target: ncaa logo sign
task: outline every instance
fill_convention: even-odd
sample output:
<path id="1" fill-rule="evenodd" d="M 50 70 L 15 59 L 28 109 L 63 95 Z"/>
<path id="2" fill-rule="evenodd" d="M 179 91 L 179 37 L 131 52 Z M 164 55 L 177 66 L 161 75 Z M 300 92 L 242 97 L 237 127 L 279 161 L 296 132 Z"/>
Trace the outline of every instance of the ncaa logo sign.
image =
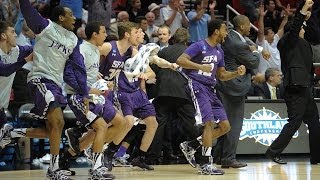
<path id="1" fill-rule="evenodd" d="M 253 138 L 258 142 L 263 145 L 268 146 L 270 146 L 273 141 L 277 138 L 285 124 L 287 123 L 287 118 L 281 118 L 278 113 L 276 113 L 271 110 L 267 109 L 264 106 L 263 109 L 261 109 L 253 113 L 251 113 L 251 115 L 250 119 L 248 119 L 244 118 L 242 129 L 241 133 L 240 134 L 239 140 L 242 140 L 246 138 Z M 293 138 L 297 138 L 298 136 L 298 130 L 293 136 Z"/>

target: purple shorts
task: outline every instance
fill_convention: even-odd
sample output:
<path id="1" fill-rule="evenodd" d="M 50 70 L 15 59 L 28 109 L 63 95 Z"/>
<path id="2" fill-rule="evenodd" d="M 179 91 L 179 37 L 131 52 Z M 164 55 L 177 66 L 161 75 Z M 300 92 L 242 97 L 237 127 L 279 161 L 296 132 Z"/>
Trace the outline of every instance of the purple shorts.
<path id="1" fill-rule="evenodd" d="M 98 104 L 90 103 L 89 105 L 89 109 L 93 114 L 93 116 L 89 116 L 90 120 L 87 117 L 85 113 L 85 106 L 83 102 L 83 97 L 79 95 L 68 95 L 68 103 L 70 108 L 74 113 L 78 120 L 83 124 L 90 124 L 96 120 L 97 119 L 101 117 L 108 123 L 110 123 L 115 116 L 116 115 L 116 111 L 111 102 L 107 99 L 105 99 L 105 104 L 102 105 Z"/>
<path id="2" fill-rule="evenodd" d="M 30 89 L 30 91 L 34 100 L 35 107 L 30 111 L 31 116 L 38 119 L 47 119 L 46 116 L 47 116 L 47 112 L 51 109 L 59 107 L 65 107 L 67 103 L 62 91 L 61 87 L 51 80 L 44 78 L 36 78 L 34 79 L 33 79 L 28 82 L 28 86 Z"/>
<path id="3" fill-rule="evenodd" d="M 148 98 L 146 93 L 140 89 L 138 90 L 130 93 L 126 92 L 118 92 L 117 95 L 117 99 L 118 99 L 123 116 L 132 115 L 138 118 L 144 119 L 151 116 L 155 116 L 156 114 L 155 109 L 152 103 L 149 102 Z M 117 107 L 117 103 L 113 92 L 110 92 L 108 97 L 112 100 L 112 101 Z"/>
<path id="4" fill-rule="evenodd" d="M 192 83 L 194 92 L 199 105 L 203 123 L 210 121 L 214 121 L 217 123 L 228 119 L 224 108 L 223 105 L 216 95 L 216 93 L 214 89 L 210 87 L 205 86 L 197 82 L 193 81 Z"/>

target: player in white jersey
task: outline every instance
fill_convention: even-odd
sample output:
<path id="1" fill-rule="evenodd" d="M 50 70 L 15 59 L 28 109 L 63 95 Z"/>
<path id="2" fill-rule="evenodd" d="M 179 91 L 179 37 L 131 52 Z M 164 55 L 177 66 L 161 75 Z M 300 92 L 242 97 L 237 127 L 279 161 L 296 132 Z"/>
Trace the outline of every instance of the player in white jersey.
<path id="1" fill-rule="evenodd" d="M 11 90 L 15 75 L 17 70 L 21 68 L 27 62 L 32 60 L 32 47 L 28 46 L 16 46 L 16 38 L 17 36 L 13 27 L 13 25 L 7 22 L 0 21 L 0 88 L 1 86 L 0 93 L 0 127 L 2 127 L 0 130 L 0 148 L 6 145 L 11 142 L 11 138 L 2 139 L 6 137 L 7 133 L 13 126 L 6 124 L 6 118 L 5 111 L 8 107 L 10 98 Z M 31 58 L 26 58 L 29 54 Z"/>
<path id="2" fill-rule="evenodd" d="M 29 27 L 36 35 L 36 43 L 34 47 L 33 66 L 28 76 L 28 85 L 33 94 L 35 106 L 30 112 L 37 118 L 45 120 L 46 128 L 15 129 L 10 133 L 11 137 L 22 137 L 49 138 L 50 146 L 50 165 L 47 172 L 47 178 L 52 179 L 70 179 L 59 168 L 59 158 L 60 142 L 62 131 L 64 124 L 62 109 L 67 103 L 62 91 L 63 73 L 66 61 L 72 61 L 73 69 L 76 76 L 80 88 L 76 90 L 85 97 L 89 95 L 86 84 L 86 73 L 84 64 L 78 53 L 78 40 L 76 36 L 72 31 L 74 27 L 75 19 L 72 12 L 69 8 L 58 6 L 53 9 L 50 21 L 44 18 L 33 8 L 28 0 L 19 0 L 21 11 Z"/>

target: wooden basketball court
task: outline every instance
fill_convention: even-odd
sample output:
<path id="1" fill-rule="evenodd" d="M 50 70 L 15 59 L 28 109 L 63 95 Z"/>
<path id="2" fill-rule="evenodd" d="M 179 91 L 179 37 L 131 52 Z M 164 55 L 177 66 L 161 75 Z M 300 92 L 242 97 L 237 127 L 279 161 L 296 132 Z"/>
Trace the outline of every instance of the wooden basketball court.
<path id="1" fill-rule="evenodd" d="M 209 179 L 220 180 L 287 180 L 320 180 L 320 165 L 312 165 L 307 161 L 302 161 L 300 162 L 290 162 L 286 165 L 278 165 L 272 162 L 250 162 L 247 167 L 239 169 L 225 169 L 225 175 L 198 175 L 197 170 L 187 164 L 183 165 L 161 165 L 155 166 L 155 171 L 144 171 L 127 167 L 115 167 L 112 172 L 116 177 L 116 179 L 145 180 L 149 179 L 152 180 L 205 180 Z M 26 180 L 45 179 L 45 174 L 46 170 L 21 170 L 17 171 L 4 171 L 0 172 L 0 180 L 6 180 L 21 179 Z M 76 180 L 81 180 L 88 179 L 88 168 L 72 168 L 77 171 L 77 176 L 71 177 Z"/>

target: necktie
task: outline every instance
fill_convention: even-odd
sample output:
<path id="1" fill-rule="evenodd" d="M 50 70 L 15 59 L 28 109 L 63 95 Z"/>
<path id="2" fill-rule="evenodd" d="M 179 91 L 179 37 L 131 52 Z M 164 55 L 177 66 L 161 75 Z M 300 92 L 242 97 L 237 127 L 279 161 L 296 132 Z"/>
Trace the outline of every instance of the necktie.
<path id="1" fill-rule="evenodd" d="M 276 92 L 276 88 L 274 86 L 272 89 L 271 95 L 271 99 L 277 99 Z"/>

